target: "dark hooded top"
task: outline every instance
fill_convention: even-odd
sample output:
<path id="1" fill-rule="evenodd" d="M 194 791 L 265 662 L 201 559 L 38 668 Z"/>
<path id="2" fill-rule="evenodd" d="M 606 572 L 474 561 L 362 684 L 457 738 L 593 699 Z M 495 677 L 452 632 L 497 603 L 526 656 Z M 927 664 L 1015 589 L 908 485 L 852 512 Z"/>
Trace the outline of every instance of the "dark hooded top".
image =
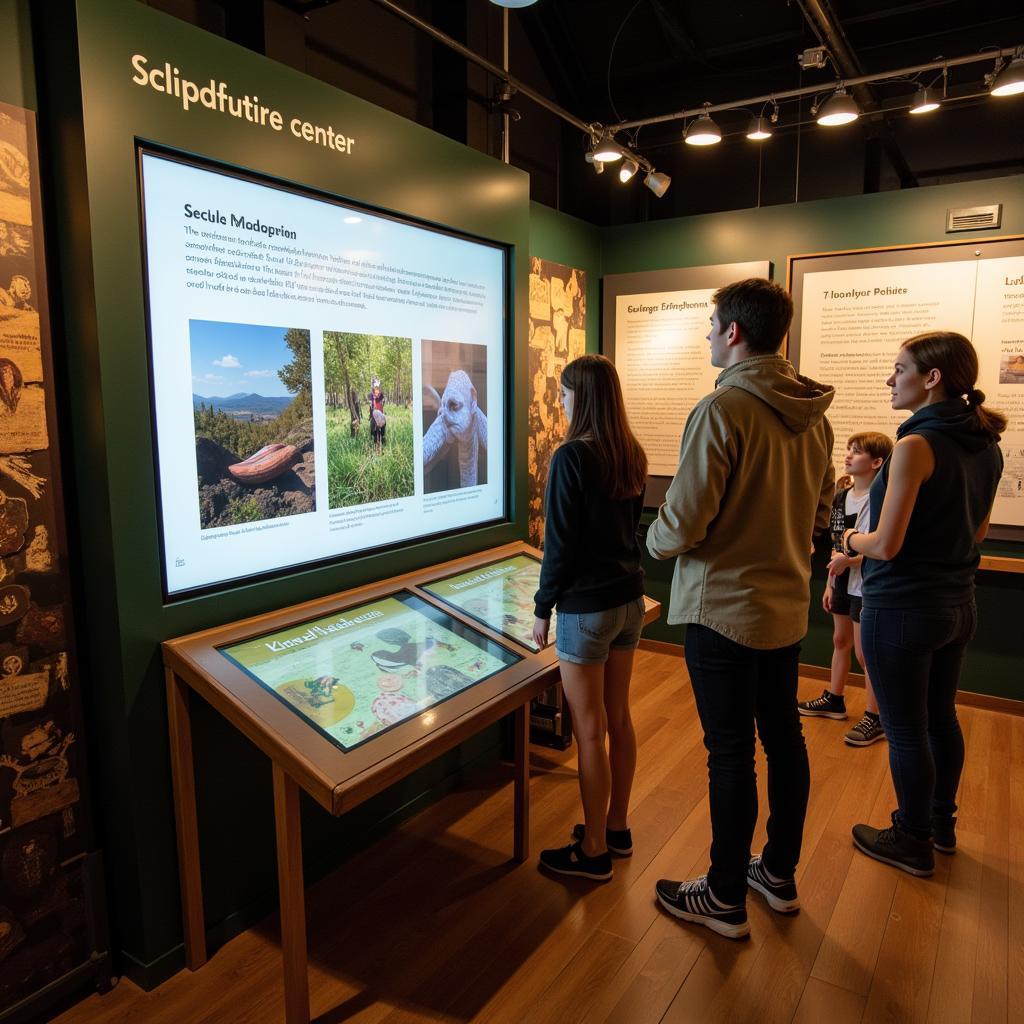
<path id="1" fill-rule="evenodd" d="M 921 408 L 897 429 L 897 439 L 916 433 L 927 440 L 934 454 L 935 468 L 930 478 L 921 485 L 900 551 L 888 562 L 865 557 L 863 565 L 863 601 L 866 608 L 954 608 L 974 600 L 974 576 L 980 556 L 975 536 L 991 510 L 1004 463 L 997 438 L 981 428 L 971 408 L 960 397 Z M 870 530 L 876 530 L 889 480 L 890 455 L 873 482 L 870 494 Z"/>

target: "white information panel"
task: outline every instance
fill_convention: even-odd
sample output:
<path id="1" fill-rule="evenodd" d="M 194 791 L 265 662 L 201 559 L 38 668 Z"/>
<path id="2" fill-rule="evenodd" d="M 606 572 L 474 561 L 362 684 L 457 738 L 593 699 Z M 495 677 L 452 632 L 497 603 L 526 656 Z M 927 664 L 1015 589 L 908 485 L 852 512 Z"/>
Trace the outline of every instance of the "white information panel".
<path id="1" fill-rule="evenodd" d="M 829 256 L 793 259 L 802 272 L 793 276 L 795 298 L 800 300 L 791 337 L 801 373 L 836 387 L 836 397 L 828 413 L 837 437 L 834 454 L 837 476 L 841 472 L 847 437 L 863 430 L 878 430 L 893 436 L 907 413 L 892 410 L 887 381 L 901 343 L 916 334 L 932 330 L 952 330 L 971 338 L 979 356 L 979 386 L 986 395 L 986 403 L 1008 415 L 1009 425 L 1000 442 L 1006 464 L 992 516 L 993 525 L 1024 527 L 1024 255 L 994 256 L 998 242 L 983 246 L 933 247 L 945 260 L 914 262 L 915 250 L 887 251 L 876 265 L 870 265 L 875 254 L 834 254 L 835 262 L 870 264 L 827 269 Z M 901 255 L 906 262 L 890 262 Z"/>
<path id="2" fill-rule="evenodd" d="M 166 592 L 171 595 L 506 518 L 506 249 L 166 156 L 143 151 L 140 158 L 144 213 L 147 294 Z"/>

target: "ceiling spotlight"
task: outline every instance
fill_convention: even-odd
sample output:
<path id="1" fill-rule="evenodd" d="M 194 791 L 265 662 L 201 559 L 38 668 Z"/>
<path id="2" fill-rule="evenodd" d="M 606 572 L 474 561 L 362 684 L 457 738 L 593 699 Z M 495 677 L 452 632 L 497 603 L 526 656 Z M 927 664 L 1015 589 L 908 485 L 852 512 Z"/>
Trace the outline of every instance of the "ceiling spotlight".
<path id="1" fill-rule="evenodd" d="M 751 118 L 746 134 L 746 137 L 751 140 L 760 141 L 770 138 L 773 133 L 770 120 L 762 116 L 756 116 Z"/>
<path id="2" fill-rule="evenodd" d="M 721 132 L 718 126 L 706 111 L 688 126 L 684 132 L 684 142 L 690 145 L 705 146 L 721 142 Z"/>
<path id="3" fill-rule="evenodd" d="M 537 2 L 537 0 L 491 0 L 491 2 L 500 7 L 515 9 L 527 7 Z"/>
<path id="4" fill-rule="evenodd" d="M 619 170 L 619 177 L 621 182 L 625 183 L 632 179 L 639 169 L 637 162 L 631 159 L 625 159 Z"/>
<path id="5" fill-rule="evenodd" d="M 849 123 L 857 119 L 860 114 L 859 108 L 854 100 L 841 85 L 821 107 L 817 117 L 817 124 L 824 126 L 837 126 Z"/>
<path id="6" fill-rule="evenodd" d="M 939 108 L 940 104 L 938 95 L 935 90 L 927 87 L 920 87 L 916 92 L 909 111 L 912 114 L 921 114 L 931 112 Z"/>
<path id="7" fill-rule="evenodd" d="M 994 96 L 1005 96 L 1016 95 L 1024 92 L 1024 47 L 1020 47 L 1016 52 L 1013 59 L 1000 71 L 996 73 L 989 93 Z"/>
<path id="8" fill-rule="evenodd" d="M 644 178 L 644 185 L 652 191 L 656 197 L 661 198 L 668 189 L 671 183 L 671 177 L 665 174 L 654 171 L 650 171 Z"/>
<path id="9" fill-rule="evenodd" d="M 613 162 L 622 158 L 623 153 L 621 148 L 610 135 L 606 135 L 595 141 L 592 151 L 593 159 L 598 162 Z"/>

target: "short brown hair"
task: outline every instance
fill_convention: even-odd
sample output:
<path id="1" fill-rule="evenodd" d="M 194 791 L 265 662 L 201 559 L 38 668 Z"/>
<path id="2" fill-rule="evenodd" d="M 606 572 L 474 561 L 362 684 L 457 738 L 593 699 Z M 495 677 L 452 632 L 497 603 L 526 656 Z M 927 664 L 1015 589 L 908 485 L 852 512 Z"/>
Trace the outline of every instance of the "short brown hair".
<path id="1" fill-rule="evenodd" d="M 712 302 L 716 304 L 719 322 L 723 327 L 735 321 L 742 330 L 748 349 L 755 354 L 771 354 L 779 351 L 793 317 L 793 305 L 791 297 L 780 285 L 763 278 L 749 278 L 721 287 L 712 296 Z"/>
<path id="2" fill-rule="evenodd" d="M 868 431 L 854 434 L 847 440 L 847 447 L 855 445 L 875 459 L 885 459 L 892 453 L 893 443 L 890 437 L 878 432 Z"/>

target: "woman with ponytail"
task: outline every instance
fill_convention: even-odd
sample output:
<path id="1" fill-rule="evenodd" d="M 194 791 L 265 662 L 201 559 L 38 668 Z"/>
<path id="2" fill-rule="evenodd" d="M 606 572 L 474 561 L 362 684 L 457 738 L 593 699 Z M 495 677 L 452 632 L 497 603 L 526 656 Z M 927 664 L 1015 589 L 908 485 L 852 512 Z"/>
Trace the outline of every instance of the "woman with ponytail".
<path id="1" fill-rule="evenodd" d="M 985 395 L 977 389 L 978 359 L 970 340 L 955 332 L 930 332 L 910 338 L 899 351 L 889 380 L 892 407 L 913 413 L 897 430 L 897 445 L 872 484 L 869 532 L 846 531 L 843 538 L 844 553 L 863 556 L 862 644 L 889 745 L 890 767 L 898 804 L 890 828 L 878 829 L 860 823 L 853 828 L 854 843 L 863 853 L 915 875 L 926 876 L 934 871 L 934 852 L 955 853 L 956 796 L 964 759 L 964 744 L 956 714 L 955 697 L 966 647 L 975 632 L 974 574 L 979 561 L 978 543 L 985 538 L 1003 462 L 998 441 L 1007 424 L 1003 415 L 985 406 Z"/>
<path id="2" fill-rule="evenodd" d="M 565 847 L 541 851 L 540 864 L 553 872 L 603 881 L 612 878 L 610 851 L 625 857 L 633 851 L 626 815 L 636 762 L 636 741 L 629 710 L 629 689 L 633 660 L 643 622 L 643 576 L 638 531 L 647 472 L 646 456 L 629 426 L 620 385 L 613 363 L 601 355 L 586 355 L 567 364 L 560 380 L 561 401 L 569 423 L 566 439 L 552 458 L 546 494 L 545 551 L 535 606 L 534 640 L 540 647 L 547 645 L 552 607 L 558 610 L 556 645 L 563 688 L 569 704 L 578 747 L 578 771 L 585 822 L 572 829 L 573 842 Z"/>

